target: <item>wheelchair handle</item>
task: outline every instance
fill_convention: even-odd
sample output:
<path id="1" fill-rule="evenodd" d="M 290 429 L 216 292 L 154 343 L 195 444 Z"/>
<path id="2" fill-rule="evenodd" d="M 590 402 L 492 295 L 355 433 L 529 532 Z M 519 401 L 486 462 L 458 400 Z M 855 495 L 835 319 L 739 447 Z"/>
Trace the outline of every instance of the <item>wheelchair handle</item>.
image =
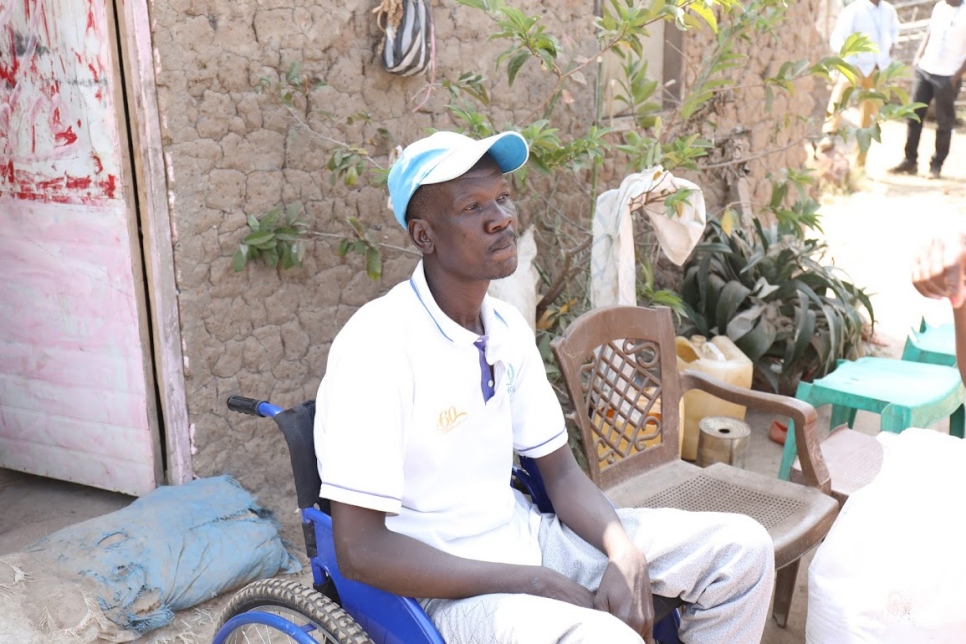
<path id="1" fill-rule="evenodd" d="M 260 417 L 273 417 L 282 411 L 281 408 L 268 402 L 235 395 L 228 397 L 227 404 L 228 409 L 237 412 Z"/>

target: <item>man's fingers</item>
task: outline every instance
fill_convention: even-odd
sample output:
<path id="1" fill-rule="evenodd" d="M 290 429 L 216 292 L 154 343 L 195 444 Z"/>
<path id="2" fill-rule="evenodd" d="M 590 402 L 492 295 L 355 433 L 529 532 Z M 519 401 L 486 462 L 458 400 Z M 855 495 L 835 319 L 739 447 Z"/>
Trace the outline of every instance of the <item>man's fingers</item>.
<path id="1" fill-rule="evenodd" d="M 948 266 L 945 271 L 945 279 L 948 297 L 953 308 L 958 308 L 962 305 L 964 297 L 963 278 L 963 272 L 962 267 L 958 262 L 954 265 Z"/>

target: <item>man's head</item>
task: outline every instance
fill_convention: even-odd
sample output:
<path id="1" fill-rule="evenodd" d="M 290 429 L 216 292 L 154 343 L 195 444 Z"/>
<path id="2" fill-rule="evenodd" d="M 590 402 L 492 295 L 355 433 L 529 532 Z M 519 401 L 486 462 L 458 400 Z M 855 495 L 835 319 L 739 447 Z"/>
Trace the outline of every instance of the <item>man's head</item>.
<path id="1" fill-rule="evenodd" d="M 506 174 L 523 166 L 528 157 L 528 147 L 524 138 L 517 132 L 506 132 L 478 140 L 453 132 L 439 131 L 407 146 L 390 170 L 388 180 L 392 208 L 397 221 L 403 228 L 407 228 L 407 212 L 411 198 L 420 186 L 441 183 L 457 178 L 474 166 L 488 152 Z"/>
<path id="2" fill-rule="evenodd" d="M 428 270 L 442 269 L 457 279 L 472 281 L 497 279 L 511 274 L 516 266 L 515 209 L 509 195 L 509 187 L 504 174 L 521 167 L 529 155 L 525 140 L 518 133 L 508 132 L 478 141 L 462 135 L 449 132 L 438 132 L 407 147 L 389 172 L 389 186 L 391 201 L 397 221 L 408 229 L 412 242 L 424 255 L 424 264 Z"/>

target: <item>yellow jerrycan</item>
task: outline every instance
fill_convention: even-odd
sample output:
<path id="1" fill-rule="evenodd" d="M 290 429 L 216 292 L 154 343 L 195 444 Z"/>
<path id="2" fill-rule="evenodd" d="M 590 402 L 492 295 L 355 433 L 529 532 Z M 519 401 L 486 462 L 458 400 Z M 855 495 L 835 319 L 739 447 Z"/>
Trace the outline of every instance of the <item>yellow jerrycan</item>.
<path id="1" fill-rule="evenodd" d="M 702 336 L 695 335 L 689 339 L 679 336 L 675 338 L 678 372 L 688 369 L 703 373 L 738 387 L 750 389 L 752 383 L 753 365 L 749 358 L 726 336 L 716 336 L 709 340 Z M 698 423 L 704 418 L 711 416 L 725 416 L 743 420 L 747 409 L 743 406 L 727 402 L 700 391 L 689 391 L 683 397 L 684 410 L 682 428 L 681 455 L 684 460 L 696 461 L 699 433 Z"/>

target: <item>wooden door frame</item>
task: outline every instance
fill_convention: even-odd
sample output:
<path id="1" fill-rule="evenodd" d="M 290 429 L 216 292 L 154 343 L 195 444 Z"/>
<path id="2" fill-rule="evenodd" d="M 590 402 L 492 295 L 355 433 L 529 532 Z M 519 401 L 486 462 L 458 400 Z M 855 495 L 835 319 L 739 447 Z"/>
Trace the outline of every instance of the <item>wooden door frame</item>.
<path id="1" fill-rule="evenodd" d="M 132 165 L 137 187 L 146 283 L 154 353 L 154 369 L 159 395 L 165 437 L 166 483 L 177 485 L 193 479 L 190 432 L 186 399 L 180 316 L 174 265 L 173 240 L 163 148 L 154 69 L 154 58 L 148 0 L 115 0 L 112 4 L 118 27 L 119 62 L 122 66 L 127 100 L 127 128 L 133 143 Z M 119 102 L 117 108 L 122 119 L 125 105 Z"/>

